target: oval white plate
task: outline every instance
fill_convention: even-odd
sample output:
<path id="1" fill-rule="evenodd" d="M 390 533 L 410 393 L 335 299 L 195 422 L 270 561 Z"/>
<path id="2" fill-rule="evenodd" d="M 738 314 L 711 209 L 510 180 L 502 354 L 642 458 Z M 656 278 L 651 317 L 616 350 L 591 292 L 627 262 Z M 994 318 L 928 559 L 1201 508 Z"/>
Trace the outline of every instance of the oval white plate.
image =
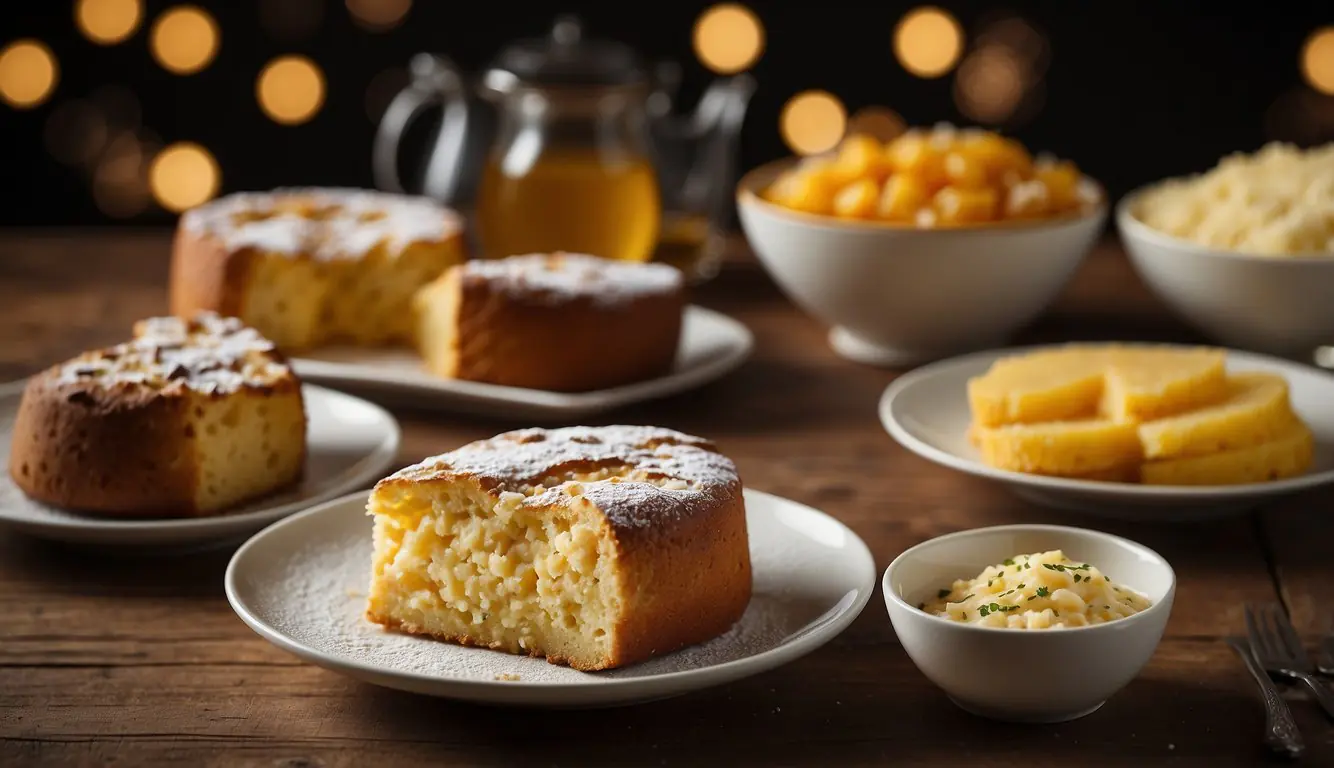
<path id="1" fill-rule="evenodd" d="M 454 410 L 513 418 L 573 420 L 637 402 L 673 395 L 717 379 L 741 365 L 752 354 L 753 336 L 745 325 L 721 313 L 691 305 L 685 311 L 679 348 L 673 370 L 663 377 L 609 389 L 578 393 L 561 393 L 442 378 L 428 373 L 414 351 L 402 349 L 328 348 L 291 361 L 296 371 L 305 379 L 354 390 L 383 401 L 429 409 Z"/>
<path id="2" fill-rule="evenodd" d="M 400 440 L 399 426 L 391 415 L 377 405 L 349 395 L 308 384 L 302 387 L 308 419 L 307 434 L 308 454 L 303 482 L 297 487 L 243 506 L 234 512 L 215 517 L 142 520 L 123 520 L 92 516 L 50 507 L 30 500 L 14 485 L 7 471 L 14 418 L 25 382 L 0 386 L 0 523 L 39 537 L 75 543 L 138 547 L 189 546 L 236 541 L 295 511 L 374 483 L 394 464 Z"/>
<path id="3" fill-rule="evenodd" d="M 1312 468 L 1305 475 L 1280 481 L 1230 486 L 1155 486 L 1046 477 L 996 469 L 983 464 L 965 435 L 971 418 L 966 391 L 967 379 L 985 372 L 996 359 L 1037 348 L 989 351 L 955 358 L 919 368 L 896 379 L 884 392 L 879 407 L 882 424 L 900 444 L 925 458 L 963 472 L 1008 483 L 1020 495 L 1045 505 L 1127 520 L 1194 521 L 1239 514 L 1268 500 L 1334 481 L 1334 380 L 1334 376 L 1304 365 L 1259 354 L 1227 350 L 1227 366 L 1231 371 L 1265 371 L 1283 375 L 1289 383 L 1293 408 L 1315 433 L 1316 453 Z"/>
<path id="4" fill-rule="evenodd" d="M 742 678 L 788 663 L 832 640 L 862 612 L 874 589 L 877 572 L 869 549 L 853 531 L 824 513 L 781 498 L 747 489 L 745 495 L 755 590 L 746 613 L 729 632 L 706 643 L 618 670 L 584 673 L 536 659 L 389 632 L 363 618 L 371 558 L 371 521 L 365 514 L 366 495 L 357 494 L 333 501 L 270 526 L 237 550 L 226 570 L 225 585 L 228 600 L 240 618 L 263 638 L 309 662 L 369 683 L 417 693 L 478 702 L 559 707 L 606 706 L 664 698 Z"/>

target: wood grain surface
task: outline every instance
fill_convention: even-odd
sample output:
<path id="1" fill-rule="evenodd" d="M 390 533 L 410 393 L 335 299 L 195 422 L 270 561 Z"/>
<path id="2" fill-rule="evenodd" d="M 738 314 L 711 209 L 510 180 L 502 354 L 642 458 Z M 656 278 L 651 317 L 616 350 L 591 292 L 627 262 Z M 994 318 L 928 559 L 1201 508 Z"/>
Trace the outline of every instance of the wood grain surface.
<path id="1" fill-rule="evenodd" d="M 698 291 L 697 302 L 739 318 L 757 334 L 756 356 L 735 374 L 693 392 L 611 413 L 600 422 L 651 423 L 709 436 L 738 463 L 747 485 L 815 506 L 843 520 L 867 541 L 881 569 L 901 550 L 932 536 L 967 528 L 1018 522 L 1052 522 L 1093 527 L 1132 537 L 1164 553 L 1178 571 L 1179 591 L 1166 637 L 1146 670 L 1097 714 L 1068 724 L 1020 727 L 981 720 L 957 710 L 912 664 L 898 645 L 878 594 L 850 629 L 826 647 L 786 667 L 736 683 L 661 702 L 619 709 L 551 712 L 478 707 L 377 689 L 300 662 L 255 636 L 229 610 L 221 585 L 229 550 L 179 557 L 133 558 L 55 545 L 0 530 L 0 765 L 251 765 L 262 766 L 467 765 L 870 765 L 989 766 L 1252 765 L 1267 760 L 1261 746 L 1262 709 L 1253 683 L 1220 638 L 1241 632 L 1244 602 L 1283 599 L 1310 643 L 1330 629 L 1334 610 L 1334 495 L 1319 490 L 1230 521 L 1191 526 L 1117 523 L 1034 507 L 998 486 L 933 465 L 898 447 L 879 425 L 874 406 L 895 372 L 846 363 L 828 350 L 824 330 L 787 302 L 757 266 L 740 252 L 720 278 Z M 0 234 L 0 381 L 23 377 L 88 347 L 120 340 L 137 318 L 164 311 L 168 233 Z M 1083 339 L 1198 340 L 1143 289 L 1115 243 L 1101 245 L 1054 308 L 1019 342 Z M 400 409 L 404 464 L 522 424 Z M 1309 746 L 1306 765 L 1334 765 L 1334 728 L 1299 691 L 1287 694 Z M 1058 679 L 1063 673 L 1034 658 L 1009 660 Z"/>

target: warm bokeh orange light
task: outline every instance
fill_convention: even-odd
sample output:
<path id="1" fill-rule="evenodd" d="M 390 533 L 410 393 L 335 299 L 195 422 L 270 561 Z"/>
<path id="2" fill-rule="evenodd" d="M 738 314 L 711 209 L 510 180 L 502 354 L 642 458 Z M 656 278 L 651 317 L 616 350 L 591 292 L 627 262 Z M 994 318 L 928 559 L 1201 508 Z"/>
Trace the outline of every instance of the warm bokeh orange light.
<path id="1" fill-rule="evenodd" d="M 58 65 L 52 52 L 44 43 L 31 39 L 15 40 L 0 50 L 0 98 L 13 107 L 23 109 L 34 107 L 44 102 L 54 90 L 58 79 Z"/>
<path id="2" fill-rule="evenodd" d="M 1311 87 L 1327 95 L 1334 95 L 1334 25 L 1316 30 L 1310 35 L 1304 44 L 1301 57 L 1301 69 L 1304 78 Z"/>
<path id="3" fill-rule="evenodd" d="M 963 47 L 963 32 L 957 20 L 945 10 L 931 6 L 924 6 L 912 10 L 902 18 L 894 30 L 893 45 L 895 54 L 902 66 L 912 74 L 925 78 L 939 77 L 949 72 L 958 61 Z"/>
<path id="4" fill-rule="evenodd" d="M 847 133 L 871 136 L 883 142 L 888 142 L 902 134 L 906 129 L 906 121 L 895 111 L 886 107 L 876 106 L 868 106 L 859 110 L 853 115 L 848 124 Z"/>
<path id="5" fill-rule="evenodd" d="M 134 135 L 127 134 L 115 140 L 95 169 L 92 180 L 92 191 L 94 202 L 104 214 L 113 218 L 130 218 L 142 212 L 148 206 L 149 196 L 143 160 L 143 148 Z"/>
<path id="6" fill-rule="evenodd" d="M 178 6 L 165 12 L 154 22 L 151 32 L 150 48 L 154 57 L 162 67 L 173 73 L 183 75 L 192 74 L 203 69 L 215 58 L 219 44 L 219 28 L 213 17 L 203 9 L 193 6 Z"/>
<path id="7" fill-rule="evenodd" d="M 197 206 L 213 198 L 217 193 L 220 183 L 220 170 L 217 162 L 205 148 L 194 143 L 182 142 L 168 146 L 153 158 L 149 171 L 149 185 L 154 198 L 167 210 L 178 212 Z"/>
<path id="8" fill-rule="evenodd" d="M 954 95 L 958 107 L 963 114 L 976 122 L 995 125 L 1004 122 L 1015 113 L 1024 97 L 1025 86 L 1023 70 L 1014 52 L 1003 46 L 986 46 L 971 53 L 960 66 L 955 82 Z"/>
<path id="9" fill-rule="evenodd" d="M 402 22 L 412 7 L 412 0 L 346 0 L 347 9 L 354 19 L 363 26 L 374 31 L 383 31 L 393 28 Z"/>
<path id="10" fill-rule="evenodd" d="M 765 41 L 764 28 L 758 17 L 747 7 L 734 3 L 726 3 L 710 7 L 699 17 L 695 25 L 693 36 L 694 49 L 699 60 L 712 71 L 722 74 L 736 74 L 752 67 L 763 52 Z"/>
<path id="11" fill-rule="evenodd" d="M 825 91 L 806 91 L 793 96 L 784 106 L 780 118 L 780 132 L 787 145 L 795 152 L 802 155 L 818 154 L 832 149 L 843 137 L 847 122 L 845 107 L 837 97 Z"/>
<path id="12" fill-rule="evenodd" d="M 325 86 L 323 74 L 317 65 L 306 57 L 293 55 L 277 58 L 270 62 L 259 75 L 256 88 L 258 101 L 265 114 L 276 122 L 287 125 L 301 124 L 309 120 L 320 110 L 324 100 Z"/>
<path id="13" fill-rule="evenodd" d="M 136 31 L 140 24 L 143 14 L 143 0 L 78 0 L 75 9 L 76 24 L 83 35 L 93 42 L 105 45 L 115 44 L 124 41 Z"/>

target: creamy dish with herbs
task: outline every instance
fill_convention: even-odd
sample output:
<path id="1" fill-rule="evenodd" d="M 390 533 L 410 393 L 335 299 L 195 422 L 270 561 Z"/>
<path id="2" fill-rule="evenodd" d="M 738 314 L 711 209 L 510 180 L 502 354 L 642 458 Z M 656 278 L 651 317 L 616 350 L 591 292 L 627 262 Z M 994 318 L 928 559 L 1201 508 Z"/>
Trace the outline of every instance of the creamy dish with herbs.
<path id="1" fill-rule="evenodd" d="M 1060 629 L 1100 624 L 1127 617 L 1148 609 L 1151 604 L 1146 596 L 1123 585 L 1117 584 L 1091 564 L 1071 561 L 1060 549 L 1028 555 L 1019 555 L 987 568 L 975 578 L 957 580 L 950 587 L 940 589 L 935 600 L 917 606 L 923 611 L 949 620 L 991 627 L 1019 629 Z"/>

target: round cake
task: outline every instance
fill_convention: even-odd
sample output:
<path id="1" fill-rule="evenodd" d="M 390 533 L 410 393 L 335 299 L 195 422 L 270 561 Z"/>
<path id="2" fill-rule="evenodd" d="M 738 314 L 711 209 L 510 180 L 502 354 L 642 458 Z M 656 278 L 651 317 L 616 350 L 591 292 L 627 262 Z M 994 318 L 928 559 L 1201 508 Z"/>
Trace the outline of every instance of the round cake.
<path id="1" fill-rule="evenodd" d="M 184 213 L 180 221 L 173 251 L 170 284 L 171 312 L 187 318 L 202 309 L 240 318 L 287 351 L 337 343 L 372 345 L 408 344 L 412 341 L 411 296 L 422 286 L 464 259 L 462 218 L 428 198 L 346 189 L 293 188 L 264 193 L 236 193 Z"/>
<path id="2" fill-rule="evenodd" d="M 415 306 L 418 319 L 417 344 L 429 370 L 441 376 L 518 387 L 558 391 L 585 391 L 613 387 L 664 375 L 672 369 L 679 341 L 687 293 L 681 272 L 667 265 L 607 260 L 583 254 L 554 253 L 516 256 L 499 260 L 474 260 L 452 268 L 416 295 Z"/>
<path id="3" fill-rule="evenodd" d="M 706 440 L 657 427 L 610 426 L 520 430 L 471 444 L 404 469 L 376 484 L 367 509 L 375 518 L 373 563 L 367 614 L 371 621 L 399 630 L 453 642 L 536 656 L 586 671 L 621 666 L 707 640 L 729 630 L 749 603 L 752 582 L 742 485 L 733 463 Z"/>
<path id="4" fill-rule="evenodd" d="M 302 477 L 306 446 L 306 422 L 300 383 L 272 343 L 236 319 L 203 314 L 189 320 L 172 317 L 146 319 L 136 325 L 132 341 L 84 354 L 31 378 L 23 392 L 14 426 L 9 468 L 13 481 L 31 499 L 58 507 L 125 517 L 201 516 L 215 514 L 296 483 Z"/>

